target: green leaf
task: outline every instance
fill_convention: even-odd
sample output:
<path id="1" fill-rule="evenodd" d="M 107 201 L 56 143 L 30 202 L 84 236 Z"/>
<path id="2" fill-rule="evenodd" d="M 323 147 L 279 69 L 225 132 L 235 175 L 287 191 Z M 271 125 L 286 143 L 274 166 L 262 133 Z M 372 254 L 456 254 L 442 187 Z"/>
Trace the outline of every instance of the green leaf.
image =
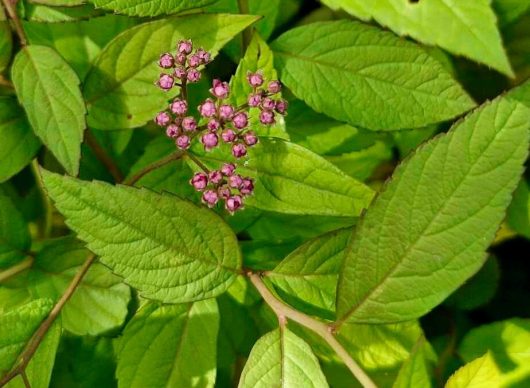
<path id="1" fill-rule="evenodd" d="M 11 58 L 12 50 L 13 46 L 12 37 L 12 32 L 8 21 L 7 20 L 3 7 L 1 7 L 0 10 L 0 73 L 4 71 L 7 67 Z"/>
<path id="2" fill-rule="evenodd" d="M 247 80 L 247 73 L 262 70 L 265 80 L 274 80 L 278 78 L 274 65 L 272 52 L 264 40 L 256 33 L 254 33 L 251 41 L 245 53 L 245 55 L 240 61 L 235 74 L 232 78 L 230 82 L 232 100 L 235 105 L 239 106 L 247 103 L 247 96 L 252 93 L 252 89 Z M 259 118 L 260 109 L 256 108 L 251 108 L 249 118 L 251 126 L 259 136 L 266 136 L 282 138 L 288 140 L 289 136 L 286 132 L 284 116 L 279 115 L 277 123 L 271 126 L 266 126 L 260 123 Z"/>
<path id="3" fill-rule="evenodd" d="M 144 0 L 88 0 L 98 8 L 102 8 L 130 16 L 153 16 L 173 14 L 182 12 L 206 6 L 216 1 L 217 0 L 181 0 L 177 1 L 173 0 L 152 0 L 148 1 Z"/>
<path id="4" fill-rule="evenodd" d="M 477 110 L 455 125 L 449 132 L 423 145 L 396 170 L 391 181 L 377 198 L 356 230 L 356 235 L 345 258 L 338 286 L 337 308 L 339 321 L 382 323 L 417 318 L 430 310 L 444 299 L 482 266 L 486 258 L 485 250 L 493 240 L 521 174 L 523 164 L 527 156 L 530 110 L 515 101 L 501 97 Z"/>
<path id="5" fill-rule="evenodd" d="M 24 2 L 24 11 L 26 19 L 32 22 L 57 23 L 60 23 L 76 21 L 104 15 L 103 11 L 95 10 L 93 6 L 89 4 L 85 4 L 80 6 L 70 7 L 47 6 L 28 2 Z"/>
<path id="6" fill-rule="evenodd" d="M 473 102 L 440 63 L 420 47 L 379 29 L 356 22 L 342 20 L 338 21 L 315 23 L 290 30 L 278 38 L 272 45 L 280 78 L 298 98 L 302 99 L 317 112 L 321 112 L 335 119 L 374 130 L 392 130 L 418 127 L 450 119 L 474 107 Z"/>
<path id="7" fill-rule="evenodd" d="M 492 6 L 496 13 L 498 17 L 500 26 L 504 26 L 510 24 L 518 19 L 530 9 L 530 2 L 523 0 L 492 0 Z"/>
<path id="8" fill-rule="evenodd" d="M 486 353 L 485 355 L 465 365 L 459 369 L 450 377 L 445 386 L 445 388 L 472 388 L 495 387 L 499 387 L 500 385 L 499 371 L 490 353 Z"/>
<path id="9" fill-rule="evenodd" d="M 159 20 L 134 27 L 117 36 L 103 49 L 86 79 L 84 91 L 89 113 L 88 118 L 89 125 L 101 129 L 119 129 L 139 127 L 152 119 L 157 112 L 165 107 L 170 96 L 153 85 L 160 72 L 156 62 L 161 53 L 174 50 L 177 41 L 184 38 L 191 38 L 197 47 L 203 47 L 215 54 L 237 34 L 256 20 L 255 16 L 241 15 L 232 15 L 196 14 Z"/>
<path id="10" fill-rule="evenodd" d="M 361 181 L 364 181 L 371 177 L 379 166 L 383 163 L 391 160 L 393 155 L 391 147 L 387 144 L 381 141 L 379 141 L 365 149 L 341 154 L 342 155 L 328 156 L 325 158 L 350 176 Z"/>
<path id="11" fill-rule="evenodd" d="M 523 178 L 515 192 L 512 202 L 509 207 L 507 213 L 507 223 L 514 231 L 530 240 L 530 184 Z"/>
<path id="12" fill-rule="evenodd" d="M 70 175 L 76 175 L 79 169 L 80 149 L 84 130 L 86 126 L 85 119 L 86 109 L 79 88 L 79 78 L 57 52 L 46 46 L 26 46 L 16 55 L 12 69 L 12 78 L 19 99 L 26 111 L 29 120 L 35 132 Z"/>
<path id="13" fill-rule="evenodd" d="M 0 144 L 0 182 L 6 181 L 25 167 L 34 157 L 40 146 L 40 142 L 33 133 L 26 119 L 23 111 L 14 99 L 10 97 L 0 97 L 0 137 L 2 141 Z"/>
<path id="14" fill-rule="evenodd" d="M 438 131 L 438 127 L 434 125 L 428 127 L 409 130 L 405 130 L 392 133 L 392 136 L 401 158 L 405 157 L 421 144 L 434 136 Z"/>
<path id="15" fill-rule="evenodd" d="M 515 318 L 482 326 L 473 329 L 468 332 L 463 339 L 459 347 L 458 352 L 465 362 L 470 362 L 483 355 L 489 351 L 500 371 L 501 377 L 501 386 L 515 386 L 524 387 L 530 385 L 530 320 Z"/>
<path id="16" fill-rule="evenodd" d="M 56 7 L 58 6 L 71 7 L 81 5 L 85 3 L 85 0 L 33 0 L 30 2 L 34 3 L 47 5 Z"/>
<path id="17" fill-rule="evenodd" d="M 0 268 L 5 268 L 10 266 L 21 260 L 27 255 L 26 251 L 30 248 L 31 242 L 31 238 L 29 233 L 28 226 L 23 216 L 15 206 L 10 198 L 5 194 L 0 191 Z"/>
<path id="18" fill-rule="evenodd" d="M 4 313 L 0 315 L 0 326 L 2 329 L 0 332 L 0 377 L 10 371 L 28 341 L 43 320 L 51 310 L 53 305 L 51 300 L 45 299 L 35 300 Z"/>
<path id="19" fill-rule="evenodd" d="M 327 382 L 321 370 L 317 359 L 307 343 L 286 328 L 279 328 L 267 334 L 258 340 L 252 350 L 243 370 L 239 384 L 239 388 L 284 387 L 313 387 L 317 388 L 328 387 Z"/>
<path id="20" fill-rule="evenodd" d="M 393 385 L 393 388 L 402 388 L 417 387 L 428 388 L 432 387 L 431 377 L 433 362 L 432 351 L 428 345 L 423 335 L 417 342 L 412 351 L 409 358 L 404 362 Z"/>
<path id="21" fill-rule="evenodd" d="M 193 303 L 174 305 L 161 305 L 150 303 L 143 307 L 127 325 L 117 347 L 117 369 L 118 387 L 136 388 L 153 387 L 213 387 L 216 373 L 216 348 L 219 325 L 219 316 L 216 301 L 211 299 Z"/>
<path id="22" fill-rule="evenodd" d="M 491 6 L 491 0 L 478 0 L 471 2 L 461 2 L 450 0 L 434 0 L 413 2 L 401 0 L 382 0 L 373 5 L 369 5 L 362 0 L 324 0 L 332 9 L 340 8 L 364 20 L 374 19 L 380 24 L 391 29 L 397 34 L 409 36 L 428 45 L 437 45 L 454 54 L 463 55 L 478 62 L 483 63 L 509 76 L 514 76 L 503 48 L 501 37 L 496 24 L 496 18 Z"/>
<path id="23" fill-rule="evenodd" d="M 335 309 L 336 287 L 338 279 L 338 275 L 342 262 L 345 250 L 351 235 L 351 229 L 342 229 L 318 237 L 309 241 L 298 248 L 289 255 L 271 271 L 267 273 L 267 277 L 272 283 L 282 298 L 288 303 L 303 311 L 315 314 L 323 313 L 332 320 Z"/>
<path id="24" fill-rule="evenodd" d="M 214 213 L 204 207 L 199 207 L 169 194 L 157 194 L 147 190 L 121 186 L 114 186 L 101 182 L 84 182 L 42 170 L 45 185 L 58 210 L 66 217 L 67 223 L 87 245 L 89 249 L 100 257 L 101 262 L 110 268 L 132 286 L 139 289 L 142 296 L 164 302 L 179 303 L 212 297 L 224 292 L 234 280 L 241 267 L 241 257 L 236 238 L 228 226 Z"/>

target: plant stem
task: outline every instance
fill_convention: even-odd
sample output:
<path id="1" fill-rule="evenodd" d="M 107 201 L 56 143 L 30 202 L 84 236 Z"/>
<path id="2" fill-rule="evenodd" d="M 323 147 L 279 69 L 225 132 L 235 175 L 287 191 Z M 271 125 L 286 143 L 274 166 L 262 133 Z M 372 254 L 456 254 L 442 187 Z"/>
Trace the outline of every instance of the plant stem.
<path id="1" fill-rule="evenodd" d="M 45 212 L 43 221 L 40 225 L 40 235 L 45 238 L 50 236 L 52 228 L 52 224 L 53 208 L 44 186 L 41 175 L 40 175 L 38 162 L 36 158 L 32 161 L 31 166 L 30 166 L 38 189 L 41 195 L 42 205 Z"/>
<path id="2" fill-rule="evenodd" d="M 324 323 L 296 310 L 282 302 L 274 296 L 262 280 L 260 275 L 255 273 L 249 272 L 247 275 L 264 300 L 277 315 L 280 322 L 285 322 L 285 319 L 291 320 L 313 331 L 326 341 L 329 346 L 335 351 L 352 373 L 363 386 L 369 388 L 377 388 L 371 379 L 360 367 L 353 359 L 335 337 L 331 327 Z"/>
<path id="3" fill-rule="evenodd" d="M 45 336 L 47 332 L 52 325 L 64 306 L 72 296 L 96 258 L 95 254 L 90 254 L 85 261 L 80 269 L 72 280 L 68 287 L 57 303 L 55 305 L 45 320 L 41 324 L 28 342 L 24 350 L 19 356 L 17 366 L 2 378 L 0 380 L 0 387 L 5 385 L 19 374 L 23 376 L 26 368 Z"/>
<path id="4" fill-rule="evenodd" d="M 85 132 L 85 138 L 87 145 L 91 148 L 94 153 L 96 157 L 108 170 L 116 182 L 121 182 L 123 179 L 123 175 L 120 170 L 106 151 L 99 143 L 93 134 L 92 134 L 88 128 Z"/>
<path id="5" fill-rule="evenodd" d="M 6 87 L 10 89 L 14 89 L 14 86 L 12 82 L 7 79 L 2 75 L 0 75 L 0 86 L 2 86 Z"/>
<path id="6" fill-rule="evenodd" d="M 249 45 L 252 38 L 252 27 L 248 27 L 242 31 L 242 54 L 240 55 L 244 56 L 247 48 Z M 238 0 L 239 13 L 242 14 L 249 14 L 249 7 L 248 0 Z"/>
<path id="7" fill-rule="evenodd" d="M 187 153 L 186 156 L 191 160 L 207 174 L 210 172 L 208 168 L 194 155 L 190 153 Z"/>
<path id="8" fill-rule="evenodd" d="M 179 159 L 184 155 L 185 151 L 180 150 L 171 154 L 166 157 L 151 164 L 147 166 L 131 177 L 123 181 L 123 184 L 132 186 L 144 176 L 152 171 L 164 166 L 165 165 Z"/>
<path id="9" fill-rule="evenodd" d="M 10 19 L 12 20 L 15 31 L 19 38 L 21 46 L 27 46 L 27 41 L 26 36 L 19 18 L 16 12 L 15 8 L 13 8 L 14 3 L 9 0 L 2 0 L 2 2 Z"/>
<path id="10" fill-rule="evenodd" d="M 10 278 L 27 269 L 31 267 L 34 261 L 33 257 L 29 256 L 22 261 L 11 267 L 1 272 L 0 273 L 0 283 Z"/>

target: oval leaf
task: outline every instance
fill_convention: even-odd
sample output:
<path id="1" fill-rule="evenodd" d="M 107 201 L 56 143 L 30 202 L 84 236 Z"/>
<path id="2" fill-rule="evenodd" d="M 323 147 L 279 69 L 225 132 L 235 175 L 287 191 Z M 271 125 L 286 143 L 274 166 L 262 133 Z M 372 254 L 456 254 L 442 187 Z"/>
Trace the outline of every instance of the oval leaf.
<path id="1" fill-rule="evenodd" d="M 177 13 L 206 6 L 218 0 L 152 0 L 148 1 L 144 0 L 88 0 L 98 8 L 102 8 L 131 16 L 154 16 Z"/>
<path id="2" fill-rule="evenodd" d="M 484 356 L 480 357 L 458 369 L 449 379 L 444 388 L 473 388 L 496 387 L 500 387 L 500 377 L 498 368 L 493 359 L 492 355 L 488 352 Z"/>

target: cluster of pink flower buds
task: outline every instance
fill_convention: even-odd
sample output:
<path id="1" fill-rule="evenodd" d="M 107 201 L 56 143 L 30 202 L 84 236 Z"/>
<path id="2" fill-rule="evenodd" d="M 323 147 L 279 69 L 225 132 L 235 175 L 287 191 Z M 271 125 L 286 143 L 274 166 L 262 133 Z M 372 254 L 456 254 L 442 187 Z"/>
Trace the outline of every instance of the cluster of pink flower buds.
<path id="1" fill-rule="evenodd" d="M 248 177 L 243 177 L 235 173 L 236 167 L 233 163 L 224 163 L 220 170 L 214 170 L 207 173 L 203 172 L 199 172 L 195 174 L 189 182 L 197 191 L 202 192 L 202 202 L 211 207 L 215 206 L 219 201 L 224 200 L 224 207 L 228 212 L 232 213 L 243 208 L 243 198 L 252 194 L 254 189 L 254 184 L 252 179 Z"/>
<path id="2" fill-rule="evenodd" d="M 281 83 L 277 80 L 272 80 L 265 85 L 265 81 L 261 72 L 259 71 L 255 73 L 247 73 L 247 80 L 253 90 L 248 99 L 248 106 L 254 108 L 260 108 L 260 113 L 259 118 L 261 123 L 265 125 L 271 125 L 276 123 L 276 114 L 285 115 L 287 111 L 288 105 L 287 101 L 280 98 L 274 98 L 281 90 Z"/>

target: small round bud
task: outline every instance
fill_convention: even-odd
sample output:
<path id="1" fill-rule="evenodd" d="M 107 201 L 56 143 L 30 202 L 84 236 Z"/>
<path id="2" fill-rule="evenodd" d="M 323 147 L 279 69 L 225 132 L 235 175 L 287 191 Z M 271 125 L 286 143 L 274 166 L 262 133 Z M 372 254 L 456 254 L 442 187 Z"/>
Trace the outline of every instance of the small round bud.
<path id="1" fill-rule="evenodd" d="M 159 79 L 157 83 L 160 88 L 164 90 L 168 90 L 172 88 L 174 84 L 174 79 L 171 75 L 165 74 L 161 74 Z"/>
<path id="2" fill-rule="evenodd" d="M 267 97 L 263 99 L 261 103 L 261 107 L 266 110 L 270 110 L 271 111 L 275 109 L 276 103 L 273 99 Z"/>
<path id="3" fill-rule="evenodd" d="M 192 68 L 188 70 L 187 76 L 187 80 L 190 82 L 194 83 L 198 82 L 201 78 L 201 72 L 196 69 Z"/>
<path id="4" fill-rule="evenodd" d="M 217 134 L 213 132 L 211 132 L 204 134 L 201 138 L 201 142 L 203 143 L 205 150 L 209 151 L 210 150 L 214 148 L 218 145 L 218 138 Z"/>
<path id="5" fill-rule="evenodd" d="M 214 170 L 210 172 L 208 176 L 210 182 L 211 182 L 214 184 L 218 184 L 222 182 L 223 178 L 223 176 L 221 172 L 216 170 Z"/>
<path id="6" fill-rule="evenodd" d="M 245 128 L 248 124 L 248 116 L 246 112 L 239 112 L 241 113 L 237 113 L 232 119 L 232 122 L 235 128 L 240 129 L 241 129 Z"/>
<path id="7" fill-rule="evenodd" d="M 210 93 L 214 96 L 220 99 L 223 99 L 228 97 L 229 93 L 229 86 L 227 82 L 222 82 L 218 79 L 214 79 L 213 82 L 213 86 L 210 90 Z"/>
<path id="8" fill-rule="evenodd" d="M 190 54 L 193 48 L 193 44 L 192 44 L 191 40 L 182 40 L 178 42 L 177 49 L 179 53 L 184 54 Z"/>
<path id="9" fill-rule="evenodd" d="M 275 110 L 279 113 L 283 115 L 285 115 L 287 111 L 288 106 L 288 102 L 285 100 L 281 99 L 276 102 Z"/>
<path id="10" fill-rule="evenodd" d="M 200 57 L 196 54 L 192 55 L 188 58 L 188 65 L 193 68 L 195 68 L 199 66 L 202 62 Z"/>
<path id="11" fill-rule="evenodd" d="M 190 183 L 197 191 L 201 191 L 205 189 L 207 187 L 208 183 L 208 178 L 206 174 L 201 172 L 199 172 L 195 174 L 194 175 L 190 181 Z"/>
<path id="12" fill-rule="evenodd" d="M 230 187 L 238 189 L 240 188 L 243 182 L 243 179 L 240 175 L 236 174 L 232 174 L 228 179 L 228 183 Z"/>
<path id="13" fill-rule="evenodd" d="M 207 190 L 203 193 L 202 200 L 202 201 L 210 207 L 213 207 L 218 202 L 219 198 L 217 192 L 216 192 L 212 190 Z"/>
<path id="14" fill-rule="evenodd" d="M 169 53 L 165 53 L 161 55 L 158 63 L 160 67 L 165 69 L 172 68 L 174 65 L 174 57 Z"/>
<path id="15" fill-rule="evenodd" d="M 160 126 L 164 126 L 168 124 L 169 123 L 171 119 L 168 113 L 164 111 L 158 113 L 154 120 L 156 124 Z"/>
<path id="16" fill-rule="evenodd" d="M 216 113 L 216 108 L 215 103 L 210 99 L 206 99 L 203 104 L 199 105 L 198 109 L 201 115 L 201 116 L 209 118 L 209 117 L 213 117 Z"/>
<path id="17" fill-rule="evenodd" d="M 227 199 L 231 196 L 231 189 L 226 186 L 220 186 L 218 190 L 218 194 L 220 198 Z"/>
<path id="18" fill-rule="evenodd" d="M 244 144 L 235 144 L 232 148 L 232 153 L 234 157 L 239 158 L 243 157 L 248 153 Z"/>
<path id="19" fill-rule="evenodd" d="M 250 85 L 251 86 L 255 88 L 256 87 L 258 87 L 262 85 L 264 81 L 263 76 L 260 72 L 253 73 L 249 72 L 248 74 L 247 72 L 247 80 Z"/>
<path id="20" fill-rule="evenodd" d="M 237 136 L 236 137 L 236 133 L 234 131 L 230 129 L 227 129 L 223 131 L 221 135 L 222 139 L 225 143 L 231 143 L 235 141 Z"/>
<path id="21" fill-rule="evenodd" d="M 211 56 L 210 53 L 201 48 L 200 48 L 196 51 L 196 55 L 200 58 L 202 63 L 204 64 L 208 64 L 211 60 Z"/>
<path id="22" fill-rule="evenodd" d="M 178 126 L 174 124 L 170 124 L 166 129 L 166 135 L 171 138 L 174 138 L 178 136 L 180 131 Z"/>
<path id="23" fill-rule="evenodd" d="M 177 53 L 177 55 L 175 57 L 176 62 L 181 65 L 185 65 L 186 61 L 187 55 L 182 53 Z"/>
<path id="24" fill-rule="evenodd" d="M 174 113 L 178 115 L 183 115 L 187 113 L 188 107 L 187 101 L 179 99 L 175 99 L 170 105 L 170 110 Z"/>
<path id="25" fill-rule="evenodd" d="M 176 67 L 174 71 L 174 74 L 176 78 L 182 80 L 186 79 L 187 75 L 187 74 L 186 70 L 182 67 L 178 66 L 180 67 Z"/>
<path id="26" fill-rule="evenodd" d="M 274 81 L 270 81 L 267 88 L 269 92 L 269 93 L 274 94 L 279 93 L 281 90 L 281 83 L 277 80 L 272 80 Z"/>
<path id="27" fill-rule="evenodd" d="M 233 175 L 234 171 L 236 170 L 236 166 L 232 163 L 224 163 L 221 169 L 222 174 L 228 177 Z"/>
<path id="28" fill-rule="evenodd" d="M 262 111 L 260 114 L 259 118 L 261 123 L 267 125 L 274 124 L 275 122 L 275 120 L 274 113 L 270 111 Z"/>
<path id="29" fill-rule="evenodd" d="M 232 105 L 228 104 L 224 104 L 220 106 L 219 110 L 219 114 L 222 119 L 226 120 L 230 120 L 232 117 L 234 113 L 234 109 Z"/>
<path id="30" fill-rule="evenodd" d="M 252 107 L 257 107 L 261 104 L 262 98 L 261 94 L 256 94 L 258 93 L 249 95 L 248 101 L 247 101 L 249 106 Z"/>
<path id="31" fill-rule="evenodd" d="M 189 117 L 185 117 L 182 121 L 182 126 L 185 131 L 192 132 L 196 130 L 197 128 L 197 123 L 194 117 L 188 116 Z"/>
<path id="32" fill-rule="evenodd" d="M 244 134 L 243 139 L 246 145 L 251 146 L 255 145 L 258 141 L 258 137 L 256 135 L 253 131 L 249 131 Z"/>
<path id="33" fill-rule="evenodd" d="M 177 147 L 178 147 L 181 149 L 185 149 L 189 148 L 190 144 L 190 138 L 186 135 L 181 135 L 177 137 L 176 142 Z"/>
<path id="34" fill-rule="evenodd" d="M 217 131 L 220 127 L 221 126 L 218 120 L 214 119 L 210 119 L 208 122 L 207 126 L 208 130 L 213 131 L 213 132 Z"/>
<path id="35" fill-rule="evenodd" d="M 241 194 L 246 196 L 252 194 L 254 189 L 254 185 L 253 180 L 249 178 L 244 178 L 246 179 L 243 179 L 242 183 L 239 189 Z"/>
<path id="36" fill-rule="evenodd" d="M 226 199 L 225 204 L 225 209 L 231 213 L 233 213 L 241 208 L 243 204 L 241 196 L 237 195 L 235 195 Z"/>

